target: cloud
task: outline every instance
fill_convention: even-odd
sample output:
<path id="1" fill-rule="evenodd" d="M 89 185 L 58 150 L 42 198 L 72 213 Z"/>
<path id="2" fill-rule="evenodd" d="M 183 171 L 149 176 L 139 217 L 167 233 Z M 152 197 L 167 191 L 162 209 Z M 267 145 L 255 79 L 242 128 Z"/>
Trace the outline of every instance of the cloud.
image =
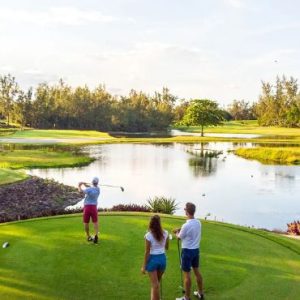
<path id="1" fill-rule="evenodd" d="M 82 10 L 78 8 L 74 7 L 52 7 L 47 10 L 39 11 L 19 10 L 15 10 L 7 8 L 2 8 L 0 11 L 0 22 L 8 22 L 29 23 L 37 25 L 49 25 L 53 24 L 74 26 L 89 23 L 109 23 L 119 21 L 119 19 L 113 16 L 105 15 L 99 11 L 95 10 Z"/>
<path id="2" fill-rule="evenodd" d="M 223 86 L 227 89 L 234 90 L 240 89 L 240 85 L 232 83 L 228 83 L 230 84 L 226 84 Z"/>
<path id="3" fill-rule="evenodd" d="M 24 74 L 33 75 L 41 75 L 43 74 L 42 71 L 41 71 L 37 69 L 27 69 L 23 71 Z"/>
<path id="4" fill-rule="evenodd" d="M 283 61 L 287 64 L 287 61 L 293 60 L 295 57 L 297 60 L 298 56 L 297 57 L 298 52 L 297 49 L 289 48 L 284 48 L 282 49 L 276 49 L 272 51 L 265 53 L 263 53 L 257 56 L 244 61 L 243 63 L 244 67 L 248 68 L 251 67 L 258 68 L 256 67 L 273 68 L 275 67 L 277 62 L 279 63 Z"/>
<path id="5" fill-rule="evenodd" d="M 124 91 L 123 90 L 122 88 L 114 87 L 108 87 L 108 91 L 112 93 L 113 94 L 120 94 Z"/>
<path id="6" fill-rule="evenodd" d="M 243 7 L 244 5 L 243 1 L 241 0 L 224 0 L 224 2 L 225 4 L 234 8 L 239 9 Z"/>
<path id="7" fill-rule="evenodd" d="M 1 74 L 2 72 L 6 73 L 10 73 L 14 71 L 16 69 L 12 66 L 8 65 L 2 65 L 4 66 L 0 66 L 0 70 Z"/>
<path id="8" fill-rule="evenodd" d="M 298 21 L 296 22 L 292 22 L 284 24 L 277 24 L 273 26 L 268 26 L 254 30 L 249 31 L 249 35 L 260 36 L 276 33 L 278 33 L 282 31 L 299 30 L 300 28 L 300 22 Z"/>

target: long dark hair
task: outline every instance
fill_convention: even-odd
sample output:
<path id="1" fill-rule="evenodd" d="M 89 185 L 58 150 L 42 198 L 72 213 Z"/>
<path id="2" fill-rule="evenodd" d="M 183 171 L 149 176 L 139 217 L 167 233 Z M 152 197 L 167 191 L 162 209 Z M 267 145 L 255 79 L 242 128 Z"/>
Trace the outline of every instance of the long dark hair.
<path id="1" fill-rule="evenodd" d="M 155 215 L 151 217 L 149 225 L 149 230 L 153 235 L 156 240 L 160 242 L 163 240 L 164 235 L 163 230 L 161 226 L 161 223 L 159 215 Z"/>

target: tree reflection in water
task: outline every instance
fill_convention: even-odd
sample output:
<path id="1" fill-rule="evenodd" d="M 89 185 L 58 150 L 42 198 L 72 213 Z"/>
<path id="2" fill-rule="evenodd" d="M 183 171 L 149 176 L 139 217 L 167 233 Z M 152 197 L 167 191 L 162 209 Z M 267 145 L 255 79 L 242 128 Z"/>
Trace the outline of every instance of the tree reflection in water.
<path id="1" fill-rule="evenodd" d="M 205 145 L 208 145 L 208 143 L 201 143 L 201 147 L 199 148 L 193 148 L 186 151 L 194 157 L 189 158 L 188 163 L 192 170 L 195 177 L 206 176 L 208 176 L 216 172 L 217 168 L 217 160 L 219 156 L 219 155 L 223 154 L 223 151 L 214 150 L 205 148 Z"/>

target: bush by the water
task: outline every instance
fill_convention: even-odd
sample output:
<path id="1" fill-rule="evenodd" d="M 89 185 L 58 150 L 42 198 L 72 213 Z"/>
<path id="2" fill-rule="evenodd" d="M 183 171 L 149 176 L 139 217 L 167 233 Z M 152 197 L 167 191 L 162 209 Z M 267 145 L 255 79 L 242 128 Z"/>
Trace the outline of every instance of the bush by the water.
<path id="1" fill-rule="evenodd" d="M 300 221 L 298 220 L 299 221 L 295 221 L 287 224 L 288 230 L 287 228 L 287 233 L 293 235 L 300 235 Z"/>
<path id="2" fill-rule="evenodd" d="M 174 214 L 178 206 L 178 204 L 174 201 L 176 200 L 172 198 L 160 197 L 156 196 L 153 198 L 151 198 L 147 200 L 149 210 L 152 212 L 168 214 Z"/>

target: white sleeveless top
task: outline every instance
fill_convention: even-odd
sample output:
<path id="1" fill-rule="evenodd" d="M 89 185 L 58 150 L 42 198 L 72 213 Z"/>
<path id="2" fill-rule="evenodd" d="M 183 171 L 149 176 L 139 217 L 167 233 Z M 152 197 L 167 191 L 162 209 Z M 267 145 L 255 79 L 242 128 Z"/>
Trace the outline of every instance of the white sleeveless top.
<path id="1" fill-rule="evenodd" d="M 153 255 L 163 254 L 165 253 L 165 249 L 166 241 L 168 237 L 168 231 L 164 230 L 163 233 L 163 238 L 161 241 L 157 241 L 151 232 L 149 232 L 145 235 L 145 239 L 149 241 L 150 243 L 150 254 Z"/>

